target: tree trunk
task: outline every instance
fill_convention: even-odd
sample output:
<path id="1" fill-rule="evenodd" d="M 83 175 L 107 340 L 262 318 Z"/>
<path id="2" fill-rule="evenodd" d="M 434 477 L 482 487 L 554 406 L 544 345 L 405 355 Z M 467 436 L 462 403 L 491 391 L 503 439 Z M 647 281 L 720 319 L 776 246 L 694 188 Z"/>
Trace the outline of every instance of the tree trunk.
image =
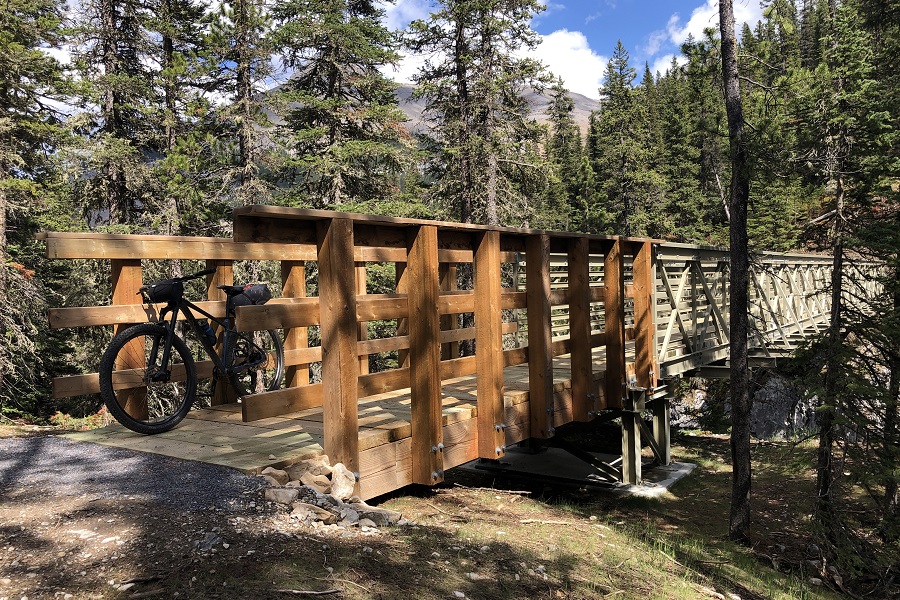
<path id="1" fill-rule="evenodd" d="M 747 208 L 750 182 L 747 145 L 745 135 L 739 84 L 733 7 L 732 0 L 721 0 L 719 4 L 724 86 L 732 166 L 732 177 L 730 189 L 730 313 L 730 392 L 732 416 L 731 446 L 733 475 L 729 538 L 743 542 L 749 541 L 750 523 L 751 466 L 750 455 L 750 378 L 748 364 L 748 310 L 749 264 L 747 225 Z"/>
<path id="2" fill-rule="evenodd" d="M 890 377 L 889 388 L 889 394 L 885 408 L 885 446 L 895 452 L 900 448 L 900 405 L 900 350 L 893 348 L 893 355 L 889 360 Z M 896 542 L 900 533 L 900 491 L 898 487 L 897 475 L 891 471 L 885 484 L 885 512 L 883 520 L 882 535 L 886 542 L 891 543 Z M 895 320 L 900 316 L 900 256 L 895 256 L 893 268 L 893 311 Z"/>
<path id="3" fill-rule="evenodd" d="M 250 19 L 250 10 L 248 3 L 252 0 L 239 0 L 235 6 L 235 38 L 237 98 L 240 114 L 239 141 L 239 158 L 240 182 L 242 187 L 252 182 L 253 178 L 252 127 L 252 75 L 250 41 L 249 37 Z"/>
<path id="4" fill-rule="evenodd" d="M 119 73 L 118 40 L 115 3 L 111 0 L 102 0 L 100 7 L 102 30 L 101 51 L 104 74 L 109 81 L 114 80 Z M 105 182 L 105 198 L 109 212 L 109 224 L 113 225 L 127 222 L 126 196 L 127 192 L 125 178 L 121 168 L 114 160 L 108 160 L 104 168 Z M 103 122 L 102 130 L 108 137 L 122 137 L 122 126 L 118 108 L 118 97 L 112 85 L 108 81 L 105 85 L 101 106 Z"/>
<path id="5" fill-rule="evenodd" d="M 8 284 L 7 261 L 7 219 L 6 215 L 7 207 L 7 198 L 5 189 L 0 185 L 0 311 L 7 311 Z M 5 373 L 7 365 L 6 355 L 9 344 L 3 342 L 0 346 L 0 403 L 2 403 L 3 391 L 5 384 Z M 0 323 L 0 339 L 6 339 L 6 330 L 2 320 Z M 2 165 L 3 169 L 0 173 L 0 184 L 6 176 L 6 166 Z"/>
<path id="6" fill-rule="evenodd" d="M 466 63 L 468 59 L 469 51 L 465 33 L 465 23 L 461 14 L 455 21 L 454 63 L 456 68 L 456 90 L 459 97 L 460 108 L 459 112 L 458 147 L 467 147 L 471 136 L 470 129 L 470 101 L 468 87 L 468 77 Z M 459 197 L 460 205 L 460 220 L 464 223 L 472 223 L 472 204 L 473 188 L 471 180 L 471 170 L 470 157 L 464 151 L 458 158 L 459 181 L 460 189 Z"/>
<path id="7" fill-rule="evenodd" d="M 817 451 L 817 474 L 815 511 L 817 520 L 822 527 L 827 539 L 833 544 L 837 541 L 834 527 L 835 519 L 832 490 L 833 482 L 833 457 L 835 410 L 839 373 L 839 347 L 841 343 L 843 274 L 843 180 L 839 178 L 837 184 L 835 222 L 831 284 L 831 308 L 830 323 L 826 339 L 826 352 L 822 402 L 819 408 L 819 443 Z"/>

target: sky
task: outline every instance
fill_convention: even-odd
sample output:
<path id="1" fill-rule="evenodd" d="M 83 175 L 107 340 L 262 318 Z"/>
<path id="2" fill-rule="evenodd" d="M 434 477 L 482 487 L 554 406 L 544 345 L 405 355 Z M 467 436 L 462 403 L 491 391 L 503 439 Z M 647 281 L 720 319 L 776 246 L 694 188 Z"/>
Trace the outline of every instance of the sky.
<path id="1" fill-rule="evenodd" d="M 702 38 L 706 27 L 718 28 L 718 0 L 545 0 L 547 9 L 532 20 L 532 26 L 541 37 L 541 45 L 529 54 L 545 63 L 551 72 L 561 77 L 569 90 L 596 100 L 605 67 L 619 39 L 629 53 L 631 67 L 637 69 L 639 79 L 646 63 L 653 72 L 665 72 L 673 57 L 680 57 L 680 46 L 691 33 L 696 38 Z M 427 18 L 433 6 L 432 0 L 395 0 L 394 4 L 385 5 L 387 25 L 393 29 L 403 29 L 411 20 Z M 760 0 L 733 0 L 738 33 L 744 22 L 754 26 L 761 16 Z M 398 82 L 408 82 L 422 61 L 421 57 L 407 56 L 390 75 Z"/>

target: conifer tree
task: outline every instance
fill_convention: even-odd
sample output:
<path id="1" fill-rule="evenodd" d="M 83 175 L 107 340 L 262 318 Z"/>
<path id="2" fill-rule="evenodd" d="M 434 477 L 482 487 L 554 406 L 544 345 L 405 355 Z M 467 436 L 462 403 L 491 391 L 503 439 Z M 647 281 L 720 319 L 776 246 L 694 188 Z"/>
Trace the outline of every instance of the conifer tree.
<path id="1" fill-rule="evenodd" d="M 272 61 L 271 33 L 272 23 L 268 8 L 263 0 L 236 0 L 221 4 L 212 21 L 209 41 L 212 59 L 219 70 L 215 77 L 219 92 L 227 98 L 226 105 L 218 109 L 218 128 L 214 136 L 218 141 L 216 152 L 221 169 L 217 198 L 226 205 L 235 206 L 264 203 L 271 197 L 271 183 L 261 175 L 276 169 L 275 152 L 266 136 L 272 124 L 267 113 L 268 105 L 262 91 L 271 83 L 274 72 Z"/>
<path id="2" fill-rule="evenodd" d="M 381 23 L 384 11 L 369 0 L 293 0 L 276 6 L 274 16 L 280 25 L 274 43 L 282 52 L 286 65 L 295 71 L 282 89 L 280 103 L 287 105 L 284 130 L 291 157 L 285 166 L 283 183 L 292 202 L 305 202 L 317 207 L 339 207 L 351 201 L 373 208 L 372 202 L 386 199 L 397 191 L 397 179 L 407 160 L 408 137 L 402 127 L 403 115 L 398 109 L 393 85 L 378 69 L 397 60 L 393 37 Z"/>
<path id="3" fill-rule="evenodd" d="M 529 180 L 543 175 L 544 168 L 535 149 L 540 130 L 528 113 L 528 105 L 523 95 L 524 86 L 543 84 L 543 69 L 537 61 L 517 57 L 516 51 L 535 47 L 538 41 L 529 21 L 541 9 L 534 0 L 446 0 L 427 21 L 416 21 L 410 24 L 406 42 L 410 49 L 431 56 L 414 80 L 419 86 L 416 93 L 427 100 L 426 114 L 442 149 L 431 168 L 437 179 L 432 194 L 453 203 L 455 217 L 465 222 L 479 221 L 495 225 L 504 222 L 522 223 L 528 219 L 535 200 L 528 193 Z"/>
<path id="4" fill-rule="evenodd" d="M 57 174 L 48 151 L 58 143 L 58 115 L 51 108 L 50 99 L 59 98 L 60 65 L 41 50 L 42 46 L 60 37 L 63 7 L 55 0 L 10 0 L 0 12 L 0 416 L 39 413 L 47 395 L 46 361 L 53 352 L 46 349 L 47 330 L 42 325 L 46 291 L 37 280 L 30 249 L 40 215 L 50 213 L 56 201 L 48 185 Z"/>
<path id="5" fill-rule="evenodd" d="M 562 198 L 558 204 L 566 214 L 558 216 L 572 229 L 584 231 L 587 224 L 583 220 L 584 211 L 577 211 L 579 201 L 580 183 L 579 179 L 581 166 L 582 148 L 581 133 L 572 115 L 574 103 L 561 79 L 557 79 L 550 91 L 550 101 L 546 110 L 550 129 L 547 144 L 547 154 L 558 182 Z M 574 220 L 569 224 L 569 212 L 573 214 Z"/>
<path id="6" fill-rule="evenodd" d="M 142 198 L 148 190 L 149 180 L 146 156 L 154 134 L 150 113 L 159 100 L 151 84 L 152 78 L 148 59 L 150 46 L 146 26 L 150 9 L 140 0 L 116 2 L 109 0 L 85 0 L 77 14 L 74 40 L 73 61 L 78 77 L 75 92 L 79 113 L 67 121 L 76 136 L 72 156 L 77 204 L 82 206 L 92 224 L 127 226 L 138 221 Z"/>

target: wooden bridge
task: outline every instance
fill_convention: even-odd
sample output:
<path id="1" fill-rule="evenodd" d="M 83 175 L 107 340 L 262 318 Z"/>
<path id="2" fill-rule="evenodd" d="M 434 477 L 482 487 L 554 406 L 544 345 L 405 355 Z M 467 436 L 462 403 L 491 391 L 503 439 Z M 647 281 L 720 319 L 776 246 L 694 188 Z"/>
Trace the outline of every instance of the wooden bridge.
<path id="1" fill-rule="evenodd" d="M 265 305 L 237 308 L 239 330 L 284 329 L 287 370 L 286 388 L 237 399 L 220 385 L 209 409 L 194 411 L 178 428 L 156 436 L 141 436 L 116 425 L 72 436 L 80 439 L 236 467 L 250 474 L 324 452 L 358 474 L 359 495 L 368 499 L 413 483 L 432 485 L 442 481 L 445 470 L 478 458 L 498 461 L 514 443 L 551 438 L 556 427 L 615 411 L 622 420 L 622 459 L 601 466 L 606 477 L 634 484 L 641 480 L 641 441 L 649 442 L 656 464 L 669 464 L 668 381 L 723 364 L 728 356 L 728 258 L 726 250 L 639 239 L 524 230 L 253 205 L 235 211 L 233 239 L 45 232 L 48 257 L 64 259 L 108 259 L 111 264 L 111 305 L 54 309 L 49 314 L 51 327 L 114 326 L 115 330 L 154 318 L 158 308 L 136 304 L 144 270 L 161 260 L 203 261 L 217 272 L 207 278 L 205 310 L 224 317 L 224 300 L 216 285 L 232 283 L 235 261 L 277 261 L 282 295 Z M 801 340 L 825 329 L 829 314 L 830 257 L 798 254 L 762 254 L 754 264 L 752 295 L 753 351 L 762 360 L 790 352 Z M 54 398 L 98 393 L 97 373 L 53 379 Z M 394 272 L 391 293 L 367 293 L 367 269 Z M 396 367 L 369 373 L 369 355 L 396 356 Z M 369 322 L 387 322 L 390 337 L 370 337 Z M 643 425 L 642 411 L 653 413 L 653 430 Z M 208 360 L 197 365 L 201 376 L 212 376 Z M 459 347 L 473 342 L 476 353 L 464 356 Z M 317 295 L 307 297 L 308 280 L 317 286 Z"/>

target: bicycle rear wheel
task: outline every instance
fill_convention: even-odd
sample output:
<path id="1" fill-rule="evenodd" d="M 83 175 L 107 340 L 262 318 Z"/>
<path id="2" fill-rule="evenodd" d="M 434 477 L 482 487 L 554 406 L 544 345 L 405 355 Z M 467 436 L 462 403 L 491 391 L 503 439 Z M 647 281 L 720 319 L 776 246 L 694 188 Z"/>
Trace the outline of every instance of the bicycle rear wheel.
<path id="1" fill-rule="evenodd" d="M 284 355 L 283 344 L 280 334 L 274 330 L 258 331 L 251 334 L 241 335 L 236 340 L 234 347 L 232 365 L 238 379 L 248 394 L 253 394 L 277 390 L 282 386 L 284 375 Z"/>
<path id="2" fill-rule="evenodd" d="M 110 413 L 124 426 L 138 433 L 155 434 L 170 430 L 184 418 L 190 409 L 195 396 L 197 382 L 195 366 L 188 347 L 182 339 L 174 336 L 168 364 L 161 364 L 168 330 L 160 325 L 147 323 L 130 327 L 115 337 L 101 359 L 99 374 L 101 395 Z"/>

